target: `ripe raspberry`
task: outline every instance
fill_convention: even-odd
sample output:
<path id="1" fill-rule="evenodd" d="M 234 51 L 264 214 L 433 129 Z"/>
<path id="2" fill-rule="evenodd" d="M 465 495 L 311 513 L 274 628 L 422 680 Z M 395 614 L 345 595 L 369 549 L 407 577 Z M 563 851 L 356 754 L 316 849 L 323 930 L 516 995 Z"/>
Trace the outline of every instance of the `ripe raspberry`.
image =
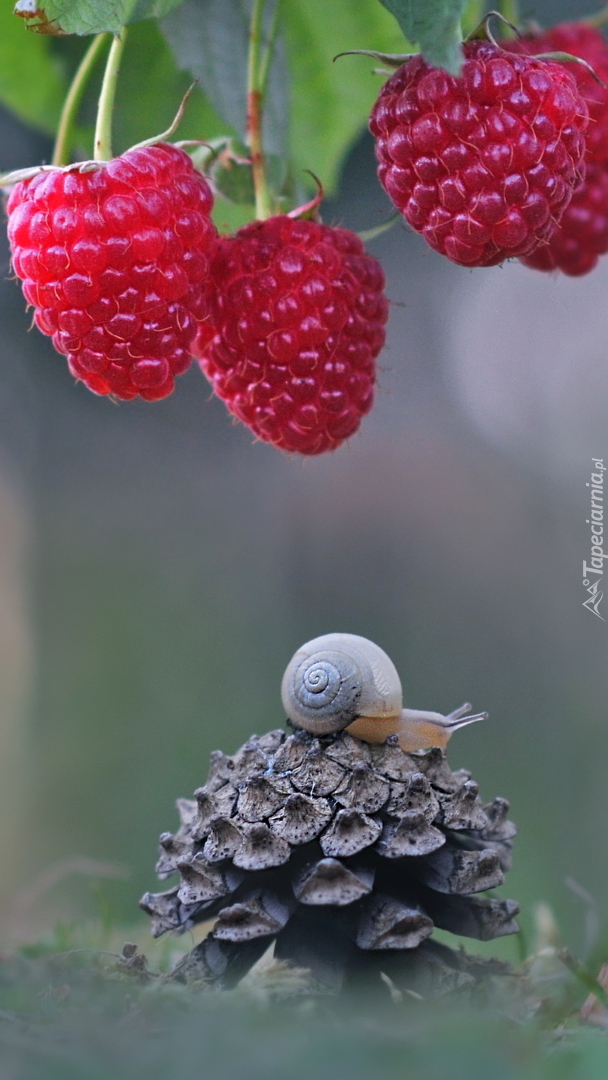
<path id="1" fill-rule="evenodd" d="M 431 247 L 463 266 L 491 266 L 509 257 L 528 254 L 545 238 L 562 215 L 583 173 L 584 135 L 588 120 L 587 109 L 572 75 L 561 64 L 516 55 L 482 40 L 464 45 L 465 60 L 460 78 L 431 67 L 419 55 L 400 67 L 383 88 L 371 114 L 370 128 L 375 138 L 381 183 L 414 230 L 422 233 Z"/>
<path id="2" fill-rule="evenodd" d="M 547 241 L 530 254 L 520 259 L 523 264 L 531 268 L 543 271 L 552 271 L 557 269 L 570 276 L 584 275 L 594 268 L 600 256 L 608 252 L 608 169 L 598 164 L 588 163 L 586 176 L 577 189 L 559 224 L 555 226 Z"/>
<path id="3" fill-rule="evenodd" d="M 507 42 L 505 46 L 518 53 L 561 51 L 583 58 L 606 85 L 602 86 L 584 66 L 569 61 L 566 66 L 575 79 L 589 110 L 590 122 L 586 134 L 586 175 L 575 191 L 571 201 L 558 224 L 554 226 L 545 243 L 520 260 L 525 266 L 542 271 L 560 270 L 571 276 L 583 275 L 594 268 L 600 255 L 608 253 L 608 47 L 599 30 L 584 23 L 563 23 L 542 34 Z"/>
<path id="4" fill-rule="evenodd" d="M 604 85 L 599 82 L 584 66 L 573 62 L 567 62 L 566 67 L 576 81 L 579 91 L 587 104 L 590 121 L 585 134 L 586 142 L 586 160 L 608 163 L 608 45 L 598 29 L 583 22 L 571 22 L 560 24 L 540 34 L 504 42 L 504 47 L 514 52 L 531 54 L 547 52 L 564 52 L 580 58 L 587 62 Z"/>
<path id="5" fill-rule="evenodd" d="M 56 349 L 67 356 L 70 372 L 97 394 L 113 394 L 127 401 L 138 395 L 147 400 L 158 400 L 173 392 L 174 378 L 188 368 L 198 320 L 206 316 L 206 304 L 202 288 L 208 275 L 208 254 L 217 234 L 209 216 L 213 202 L 209 186 L 183 151 L 165 143 L 131 151 L 90 171 L 56 168 L 15 184 L 8 203 L 8 230 L 14 269 L 23 282 L 24 297 L 35 307 L 35 322 L 42 332 L 51 336 Z"/>
<path id="6" fill-rule="evenodd" d="M 230 411 L 252 429 L 257 437 L 282 449 L 311 455 L 334 449 L 358 429 L 361 419 L 372 408 L 376 358 L 384 344 L 388 305 L 383 293 L 384 275 L 377 261 L 365 253 L 360 239 L 350 231 L 281 215 L 245 226 L 232 237 L 222 238 L 217 244 L 210 271 L 210 320 L 202 325 L 194 347 L 202 369 Z"/>

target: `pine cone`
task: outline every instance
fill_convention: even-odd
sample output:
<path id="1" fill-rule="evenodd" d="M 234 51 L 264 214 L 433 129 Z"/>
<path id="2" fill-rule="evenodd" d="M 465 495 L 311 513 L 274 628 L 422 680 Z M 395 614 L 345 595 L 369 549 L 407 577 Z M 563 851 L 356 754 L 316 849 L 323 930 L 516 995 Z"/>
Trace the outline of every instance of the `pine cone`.
<path id="1" fill-rule="evenodd" d="M 515 901 L 473 895 L 502 885 L 516 827 L 507 819 L 508 802 L 500 797 L 484 806 L 468 771 L 452 772 L 441 749 L 404 753 L 393 735 L 382 744 L 368 744 L 344 732 L 317 738 L 302 729 L 290 734 L 277 730 L 250 739 L 233 757 L 214 751 L 207 784 L 195 792 L 195 800 L 178 799 L 181 826 L 176 834 L 162 833 L 157 873 L 163 879 L 178 871 L 180 883 L 164 893 L 146 893 L 139 904 L 152 917 L 153 936 L 217 917 L 212 931 L 180 965 L 180 974 L 228 987 L 238 981 L 275 940 L 275 956 L 309 970 L 320 986 L 337 990 L 346 974 L 384 972 L 419 988 L 422 980 L 450 988 L 473 980 L 461 955 L 429 939 L 434 927 L 484 941 L 517 931 Z"/>

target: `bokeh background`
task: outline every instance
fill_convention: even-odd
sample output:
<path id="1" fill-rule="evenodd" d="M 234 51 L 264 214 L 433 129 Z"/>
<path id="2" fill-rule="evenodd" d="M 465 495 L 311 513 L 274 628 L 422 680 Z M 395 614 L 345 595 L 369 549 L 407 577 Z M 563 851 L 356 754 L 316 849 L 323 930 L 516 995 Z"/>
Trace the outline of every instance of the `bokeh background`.
<path id="1" fill-rule="evenodd" d="M 209 750 L 233 751 L 250 734 L 282 725 L 279 682 L 293 650 L 312 636 L 339 629 L 369 636 L 386 649 L 400 670 L 408 706 L 448 711 L 468 699 L 492 720 L 458 734 L 449 748 L 451 764 L 471 768 L 485 796 L 507 795 L 520 830 L 513 871 L 501 893 L 519 898 L 528 931 L 537 901 L 550 903 L 572 948 L 583 949 L 590 908 L 566 880 L 588 891 L 603 923 L 607 912 L 608 625 L 583 608 L 582 563 L 587 554 L 590 458 L 608 458 L 608 261 L 581 281 L 547 277 L 514 265 L 474 272 L 454 266 L 428 250 L 421 239 L 397 226 L 369 245 L 386 269 L 392 312 L 375 407 L 357 436 L 335 454 L 305 461 L 283 456 L 232 424 L 197 369 L 179 381 L 174 397 L 157 404 L 115 405 L 74 384 L 50 344 L 31 325 L 2 240 L 0 317 L 0 939 L 35 937 L 55 923 L 105 913 L 117 923 L 144 925 L 136 904 L 143 890 L 153 888 L 157 835 L 177 824 L 173 802 L 205 781 Z M 371 140 L 363 134 L 344 166 L 341 192 L 325 209 L 325 221 L 370 229 L 387 216 L 388 203 L 376 181 Z M 0 113 L 0 165 L 4 170 L 49 158 L 50 144 Z M 584 5 L 546 1 L 527 13 L 547 22 L 581 13 Z"/>

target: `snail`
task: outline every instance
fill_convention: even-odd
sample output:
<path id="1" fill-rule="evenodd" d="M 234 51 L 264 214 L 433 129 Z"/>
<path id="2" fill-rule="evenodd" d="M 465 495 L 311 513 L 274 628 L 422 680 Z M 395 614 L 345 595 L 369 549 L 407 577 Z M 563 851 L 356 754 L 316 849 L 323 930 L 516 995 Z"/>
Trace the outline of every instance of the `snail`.
<path id="1" fill-rule="evenodd" d="M 298 649 L 287 667 L 282 682 L 281 696 L 286 713 L 292 724 L 320 736 L 344 730 L 363 741 L 375 743 L 382 742 L 391 734 L 398 734 L 400 748 L 406 752 L 436 746 L 444 749 L 453 732 L 466 725 L 487 718 L 487 713 L 469 714 L 472 706 L 467 703 L 445 716 L 435 712 L 403 709 L 401 680 L 393 663 L 381 648 L 366 638 L 354 634 L 332 633 L 315 638 Z"/>

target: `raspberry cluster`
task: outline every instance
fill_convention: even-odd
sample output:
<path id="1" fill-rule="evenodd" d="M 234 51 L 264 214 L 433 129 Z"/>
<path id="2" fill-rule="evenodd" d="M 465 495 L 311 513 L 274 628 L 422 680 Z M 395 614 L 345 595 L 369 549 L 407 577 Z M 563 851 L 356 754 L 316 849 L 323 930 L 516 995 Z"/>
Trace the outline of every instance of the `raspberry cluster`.
<path id="1" fill-rule="evenodd" d="M 350 231 L 283 214 L 245 226 L 233 236 L 219 237 L 211 220 L 212 190 L 184 151 L 165 143 L 133 149 L 110 161 L 44 169 L 15 184 L 8 202 L 8 230 L 14 268 L 39 328 L 67 358 L 70 372 L 96 393 L 158 401 L 172 392 L 176 376 L 186 371 L 193 355 L 227 408 L 260 439 L 282 449 L 312 455 L 334 449 L 355 432 L 373 403 L 376 359 L 383 346 L 388 311 L 382 269 Z M 465 44 L 462 74 L 456 78 L 417 56 L 403 64 L 384 86 L 370 116 L 382 184 L 407 221 L 435 249 L 462 266 L 492 266 L 514 256 L 531 268 L 583 275 L 608 248 L 608 47 L 598 30 L 583 23 L 564 23 L 546 32 L 502 44 L 478 39 Z M 537 58 L 548 51 L 568 53 L 586 60 L 600 81 L 581 64 Z"/>
<path id="2" fill-rule="evenodd" d="M 111 394 L 126 401 L 138 396 L 156 401 L 172 393 L 175 377 L 186 371 L 191 361 L 191 347 L 199 321 L 207 316 L 204 286 L 208 275 L 209 255 L 217 234 L 210 217 L 213 201 L 209 186 L 185 152 L 166 143 L 130 151 L 115 159 L 90 167 L 46 170 L 15 185 L 8 202 L 8 231 L 15 273 L 22 279 L 25 297 L 35 308 L 35 322 L 42 332 L 51 336 L 57 350 L 67 356 L 70 372 L 97 394 Z"/>
<path id="3" fill-rule="evenodd" d="M 490 42 L 477 40 L 464 45 L 464 62 L 461 76 L 455 77 L 431 67 L 418 55 L 399 68 L 383 88 L 371 114 L 370 128 L 376 139 L 379 179 L 413 230 L 421 233 L 432 247 L 455 262 L 468 266 L 492 266 L 509 257 L 528 255 L 549 236 L 555 222 L 560 220 L 582 176 L 588 111 L 572 74 L 562 64 L 506 51 Z"/>
<path id="4" fill-rule="evenodd" d="M 507 43 L 510 49 L 525 53 L 560 51 L 583 59 L 590 65 L 597 79 L 584 65 L 570 62 L 568 66 L 588 107 L 590 122 L 586 134 L 585 173 L 560 221 L 554 225 L 544 244 L 520 260 L 528 267 L 548 271 L 558 269 L 571 276 L 583 275 L 593 269 L 601 255 L 608 252 L 608 46 L 598 29 L 583 23 L 562 23 L 541 35 L 532 36 Z"/>
<path id="5" fill-rule="evenodd" d="M 312 455 L 333 449 L 355 432 L 373 402 L 376 358 L 384 344 L 388 305 L 383 293 L 384 275 L 377 261 L 365 253 L 360 239 L 350 231 L 281 215 L 245 226 L 233 236 L 219 239 L 211 264 L 208 323 L 203 323 L 194 347 L 202 369 L 231 412 L 248 426 L 258 438 L 282 449 Z"/>

